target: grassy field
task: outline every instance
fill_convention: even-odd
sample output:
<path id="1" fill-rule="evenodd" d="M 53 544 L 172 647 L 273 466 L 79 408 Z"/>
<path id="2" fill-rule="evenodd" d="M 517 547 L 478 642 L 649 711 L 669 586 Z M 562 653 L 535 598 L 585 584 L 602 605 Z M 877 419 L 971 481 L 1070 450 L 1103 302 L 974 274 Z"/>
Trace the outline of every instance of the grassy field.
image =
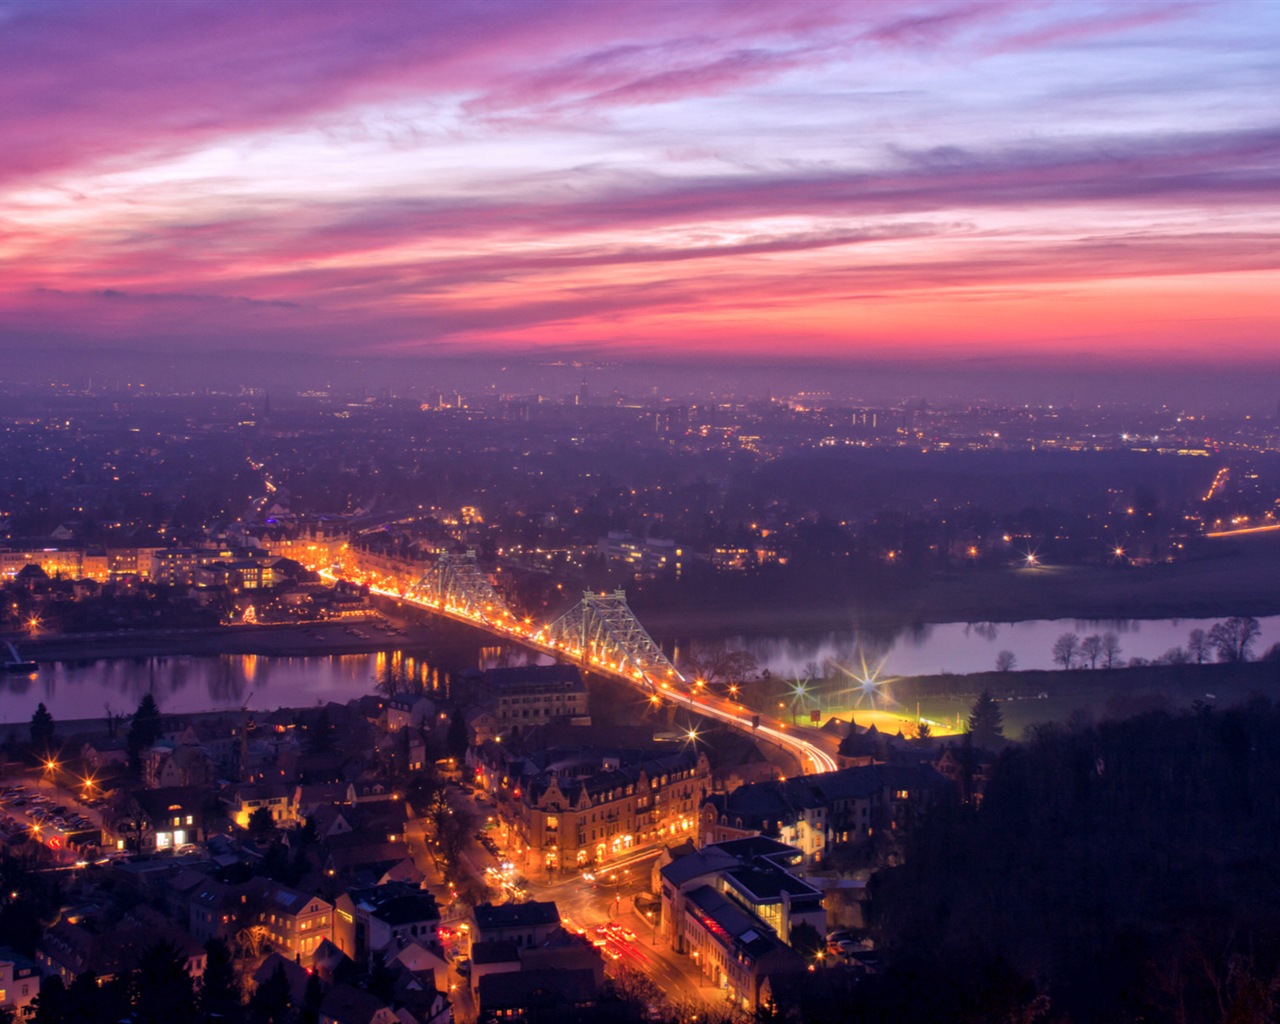
<path id="1" fill-rule="evenodd" d="M 894 680 L 877 699 L 878 706 L 913 723 L 917 714 L 953 732 L 962 728 L 975 698 L 986 689 L 1000 700 L 1008 737 L 1017 738 L 1031 725 L 1046 722 L 1064 723 L 1079 715 L 1095 721 L 1130 716 L 1153 710 L 1175 710 L 1189 707 L 1198 701 L 1216 707 L 1242 704 L 1257 695 L 1274 701 L 1280 698 L 1280 663 L 1258 661 L 1247 663 L 1141 667 L 1106 670 L 1038 671 L 909 677 Z M 857 708 L 851 712 L 858 725 L 867 725 Z"/>

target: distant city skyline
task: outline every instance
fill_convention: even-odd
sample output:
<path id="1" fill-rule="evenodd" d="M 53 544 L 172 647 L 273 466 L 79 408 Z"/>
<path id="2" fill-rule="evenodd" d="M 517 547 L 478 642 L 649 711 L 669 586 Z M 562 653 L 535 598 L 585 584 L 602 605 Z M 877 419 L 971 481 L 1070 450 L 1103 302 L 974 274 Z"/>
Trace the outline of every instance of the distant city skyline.
<path id="1" fill-rule="evenodd" d="M 0 350 L 28 349 L 64 361 L 68 352 L 263 353 L 385 359 L 598 359 L 640 364 L 720 366 L 863 366 L 908 390 L 913 367 L 962 377 L 957 392 L 1045 390 L 1044 373 L 1061 374 L 1058 400 L 1203 381 L 1217 395 L 1248 379 L 1263 409 L 1275 406 L 1261 373 L 1278 370 L 1279 6 L 1262 3 L 617 3 L 548 3 L 0 3 L 0 138 Z"/>

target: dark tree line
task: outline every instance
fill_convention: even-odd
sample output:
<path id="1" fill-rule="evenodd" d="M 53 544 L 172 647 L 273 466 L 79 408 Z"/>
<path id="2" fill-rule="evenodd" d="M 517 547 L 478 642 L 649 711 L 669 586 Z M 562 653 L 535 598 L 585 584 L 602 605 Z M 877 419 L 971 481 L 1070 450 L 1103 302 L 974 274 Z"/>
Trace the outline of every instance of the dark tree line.
<path id="1" fill-rule="evenodd" d="M 1274 1021 L 1280 1006 L 1280 824 L 1280 707 L 1260 699 L 1241 709 L 1153 714 L 1092 727 L 1041 726 L 1025 744 L 1006 749 L 993 771 L 981 806 L 941 805 L 912 838 L 904 864 L 878 876 L 873 901 L 879 930 L 892 952 L 890 971 L 859 988 L 853 1020 L 1052 1021 Z"/>
<path id="2" fill-rule="evenodd" d="M 1147 664 L 1201 664 L 1216 659 L 1219 663 L 1237 664 L 1250 661 L 1253 656 L 1253 648 L 1262 633 L 1259 622 L 1251 616 L 1235 616 L 1214 624 L 1208 631 L 1198 628 L 1190 630 L 1186 646 L 1175 646 L 1151 662 L 1142 657 L 1131 658 L 1127 664 L 1131 668 Z M 1097 669 L 1100 661 L 1104 668 L 1122 667 L 1123 663 L 1118 660 L 1121 650 L 1115 633 L 1093 634 L 1082 638 L 1076 633 L 1069 632 L 1059 635 L 1052 647 L 1053 660 L 1064 669 L 1081 668 Z M 1264 657 L 1271 658 L 1280 648 L 1278 644 Z M 1008 654 L 1012 658 L 1011 652 L 1001 652 L 1001 656 Z M 999 657 L 996 666 L 1000 669 Z"/>

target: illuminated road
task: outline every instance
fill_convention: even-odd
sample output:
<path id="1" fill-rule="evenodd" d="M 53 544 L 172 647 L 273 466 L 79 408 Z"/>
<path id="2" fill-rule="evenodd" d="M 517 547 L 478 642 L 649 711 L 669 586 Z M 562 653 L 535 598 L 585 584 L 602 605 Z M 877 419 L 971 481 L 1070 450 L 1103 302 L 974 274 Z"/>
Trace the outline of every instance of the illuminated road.
<path id="1" fill-rule="evenodd" d="M 788 726 L 780 719 L 760 717 L 760 725 L 753 727 L 755 713 L 729 701 L 709 694 L 696 695 L 676 684 L 650 677 L 639 671 L 626 671 L 594 657 L 586 658 L 584 652 L 567 643 L 555 643 L 542 639 L 544 628 L 512 617 L 497 621 L 468 613 L 460 609 L 440 605 L 425 598 L 371 583 L 354 574 L 350 579 L 368 586 L 372 593 L 471 625 L 559 659 L 580 664 L 586 669 L 618 679 L 638 688 L 651 698 L 666 698 L 698 714 L 721 721 L 751 734 L 767 738 L 792 755 L 801 766 L 802 773 L 834 771 L 838 766 L 834 757 L 804 734 L 809 730 Z M 332 582 L 342 578 L 329 569 L 318 569 L 321 575 Z"/>

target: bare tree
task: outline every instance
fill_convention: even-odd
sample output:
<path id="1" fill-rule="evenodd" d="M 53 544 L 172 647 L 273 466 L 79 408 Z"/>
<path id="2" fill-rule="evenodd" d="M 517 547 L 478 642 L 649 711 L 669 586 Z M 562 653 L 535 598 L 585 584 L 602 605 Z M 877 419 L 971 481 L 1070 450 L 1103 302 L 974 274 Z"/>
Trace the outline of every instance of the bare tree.
<path id="1" fill-rule="evenodd" d="M 1091 634 L 1082 640 L 1080 646 L 1081 660 L 1088 659 L 1091 669 L 1096 669 L 1098 659 L 1102 651 L 1102 638 L 1097 634 Z"/>
<path id="2" fill-rule="evenodd" d="M 1118 657 L 1122 652 L 1117 635 L 1111 632 L 1106 632 L 1101 639 L 1101 653 L 1105 663 L 1105 668 L 1112 669 Z"/>
<path id="3" fill-rule="evenodd" d="M 1209 632 L 1209 641 L 1217 651 L 1218 660 L 1224 662 L 1244 662 L 1250 660 L 1251 648 L 1260 635 L 1260 626 L 1256 619 L 1250 616 L 1242 617 L 1237 616 L 1214 625 Z"/>
<path id="4" fill-rule="evenodd" d="M 1013 670 L 1016 664 L 1016 657 L 1013 651 L 1007 650 L 1002 650 L 997 654 L 995 665 L 998 672 L 1008 672 Z"/>
<path id="5" fill-rule="evenodd" d="M 1186 650 L 1191 659 L 1197 664 L 1203 664 L 1208 658 L 1212 650 L 1212 645 L 1205 630 L 1197 628 L 1190 631 L 1186 646 Z"/>
<path id="6" fill-rule="evenodd" d="M 1068 632 L 1061 635 L 1055 642 L 1052 648 L 1053 660 L 1061 664 L 1064 669 L 1070 669 L 1080 649 L 1080 639 L 1077 634 Z"/>

